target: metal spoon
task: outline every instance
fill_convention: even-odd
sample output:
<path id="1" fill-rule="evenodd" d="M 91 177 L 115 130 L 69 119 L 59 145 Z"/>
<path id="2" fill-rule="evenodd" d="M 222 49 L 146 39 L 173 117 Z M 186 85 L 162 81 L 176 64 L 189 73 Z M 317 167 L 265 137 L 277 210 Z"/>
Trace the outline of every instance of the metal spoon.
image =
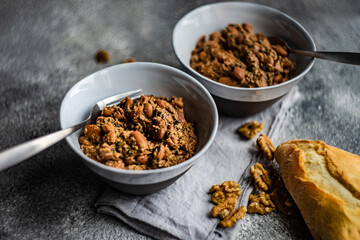
<path id="1" fill-rule="evenodd" d="M 122 99 L 127 96 L 131 98 L 135 98 L 140 96 L 142 89 L 131 91 L 112 96 L 97 102 L 93 107 L 89 116 L 86 120 L 71 127 L 40 137 L 18 145 L 6 150 L 0 152 L 0 171 L 1 171 L 19 163 L 28 158 L 42 151 L 58 142 L 81 128 L 94 121 L 105 107 L 112 104 L 117 103 Z"/>
<path id="2" fill-rule="evenodd" d="M 348 52 L 334 52 L 316 51 L 302 50 L 294 49 L 290 48 L 288 44 L 283 39 L 275 37 L 268 37 L 269 41 L 272 45 L 280 45 L 285 46 L 290 53 L 306 56 L 323 59 L 338 62 L 357 65 L 360 65 L 360 53 Z"/>

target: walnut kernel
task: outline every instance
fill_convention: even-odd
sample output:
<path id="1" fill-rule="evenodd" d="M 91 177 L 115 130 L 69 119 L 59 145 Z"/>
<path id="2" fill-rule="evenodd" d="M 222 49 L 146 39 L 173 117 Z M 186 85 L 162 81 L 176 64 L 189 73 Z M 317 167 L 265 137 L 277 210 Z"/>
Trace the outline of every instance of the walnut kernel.
<path id="1" fill-rule="evenodd" d="M 223 219 L 219 224 L 224 227 L 230 227 L 234 225 L 236 221 L 243 218 L 246 212 L 246 207 L 240 207 L 239 209 L 235 209 L 236 204 L 241 194 L 241 190 L 239 184 L 234 181 L 226 181 L 219 185 L 215 185 L 210 188 L 209 192 L 212 193 L 211 200 L 216 205 L 212 208 L 211 213 L 213 217 L 219 217 Z"/>
<path id="2" fill-rule="evenodd" d="M 269 137 L 261 133 L 257 140 L 257 147 L 263 152 L 265 156 L 268 160 L 272 160 L 274 157 L 274 153 L 276 148 L 274 146 L 272 142 Z"/>
<path id="3" fill-rule="evenodd" d="M 249 199 L 247 210 L 250 213 L 255 213 L 264 214 L 269 213 L 275 210 L 276 208 L 274 204 L 271 200 L 271 198 L 269 194 L 262 192 L 259 194 L 250 194 Z"/>
<path id="4" fill-rule="evenodd" d="M 240 208 L 232 210 L 224 219 L 219 222 L 219 224 L 223 227 L 232 227 L 239 219 L 243 219 L 247 211 L 246 207 L 242 206 Z"/>
<path id="5" fill-rule="evenodd" d="M 253 121 L 246 123 L 239 127 L 238 132 L 244 136 L 249 139 L 253 138 L 258 133 L 262 131 L 264 124 L 265 123 L 260 123 L 260 124 L 256 121 Z"/>
<path id="6" fill-rule="evenodd" d="M 218 204 L 226 201 L 231 198 L 236 199 L 235 203 L 241 194 L 241 190 L 239 184 L 234 181 L 226 181 L 219 185 L 215 185 L 210 188 L 209 193 L 213 193 L 211 199 L 214 204 Z"/>
<path id="7" fill-rule="evenodd" d="M 272 188 L 272 181 L 268 173 L 261 164 L 257 163 L 255 165 L 250 167 L 250 174 L 254 179 L 256 188 L 263 191 L 267 191 Z"/>

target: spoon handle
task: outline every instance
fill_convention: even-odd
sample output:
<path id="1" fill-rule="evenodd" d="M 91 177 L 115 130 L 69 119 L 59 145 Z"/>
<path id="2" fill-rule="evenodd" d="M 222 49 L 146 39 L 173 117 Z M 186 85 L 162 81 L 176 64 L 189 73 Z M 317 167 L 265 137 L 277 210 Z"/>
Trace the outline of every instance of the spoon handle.
<path id="1" fill-rule="evenodd" d="M 0 152 L 0 171 L 4 170 L 21 162 L 28 158 L 29 158 L 55 144 L 82 127 L 83 127 L 86 121 L 69 128 L 61 130 L 55 132 L 23 143 L 6 150 Z"/>
<path id="2" fill-rule="evenodd" d="M 292 49 L 291 48 L 290 52 L 295 54 L 308 56 L 311 57 L 323 59 L 338 62 L 345 63 L 349 64 L 360 65 L 360 53 L 346 52 L 334 52 L 314 51 L 309 51 Z"/>

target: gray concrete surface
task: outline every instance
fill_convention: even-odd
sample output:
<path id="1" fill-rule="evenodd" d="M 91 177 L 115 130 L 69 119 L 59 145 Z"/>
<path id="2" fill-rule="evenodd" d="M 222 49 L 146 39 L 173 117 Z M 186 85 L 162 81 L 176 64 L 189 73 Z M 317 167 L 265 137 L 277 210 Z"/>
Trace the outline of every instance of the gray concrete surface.
<path id="1" fill-rule="evenodd" d="M 82 78 L 104 67 L 120 63 L 127 58 L 134 57 L 139 61 L 157 62 L 183 69 L 172 51 L 171 39 L 172 29 L 177 20 L 190 10 L 206 3 L 215 2 L 203 0 L 189 1 L 183 0 L 71 1 L 1 0 L 0 8 L 0 150 L 59 129 L 59 110 L 62 99 L 68 90 Z M 149 239 L 114 218 L 96 212 L 93 204 L 107 187 L 79 162 L 77 157 L 64 141 L 12 168 L 0 173 L 0 239 Z M 317 139 L 359 155 L 360 117 L 360 67 L 318 60 L 311 71 L 298 85 L 303 98 L 295 104 L 283 129 L 280 141 L 296 138 Z M 319 50 L 360 51 L 360 3 L 356 0 L 268 1 L 252 1 L 279 9 L 299 21 L 312 36 Z M 242 222 L 242 228 L 237 239 L 309 239 L 311 236 L 299 213 L 289 217 L 274 213 L 265 216 L 247 215 Z M 95 63 L 92 56 L 100 48 L 108 49 L 112 56 L 111 64 L 103 65 Z"/>

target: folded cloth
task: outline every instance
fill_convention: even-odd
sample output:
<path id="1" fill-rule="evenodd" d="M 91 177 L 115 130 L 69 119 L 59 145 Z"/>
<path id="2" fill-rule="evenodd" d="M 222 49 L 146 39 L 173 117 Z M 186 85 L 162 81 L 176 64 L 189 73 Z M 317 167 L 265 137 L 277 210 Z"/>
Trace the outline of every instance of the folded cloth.
<path id="1" fill-rule="evenodd" d="M 218 225 L 219 219 L 211 217 L 211 210 L 214 205 L 210 201 L 211 196 L 208 192 L 212 185 L 219 184 L 225 181 L 233 180 L 239 182 L 242 192 L 239 202 L 239 206 L 247 206 L 248 198 L 253 189 L 249 171 L 250 166 L 263 161 L 263 156 L 256 148 L 255 142 L 257 137 L 246 141 L 240 137 L 236 130 L 243 124 L 253 120 L 264 123 L 263 133 L 268 135 L 272 140 L 276 138 L 286 117 L 288 109 L 301 96 L 296 87 L 280 101 L 261 113 L 245 118 L 235 118 L 220 116 L 217 134 L 211 146 L 191 169 L 172 185 L 158 192 L 144 196 L 136 196 L 123 193 L 109 187 L 95 204 L 98 212 L 110 214 L 118 218 L 140 232 L 158 239 L 233 239 L 240 230 L 242 224 L 236 224 L 231 228 L 223 228 Z"/>

